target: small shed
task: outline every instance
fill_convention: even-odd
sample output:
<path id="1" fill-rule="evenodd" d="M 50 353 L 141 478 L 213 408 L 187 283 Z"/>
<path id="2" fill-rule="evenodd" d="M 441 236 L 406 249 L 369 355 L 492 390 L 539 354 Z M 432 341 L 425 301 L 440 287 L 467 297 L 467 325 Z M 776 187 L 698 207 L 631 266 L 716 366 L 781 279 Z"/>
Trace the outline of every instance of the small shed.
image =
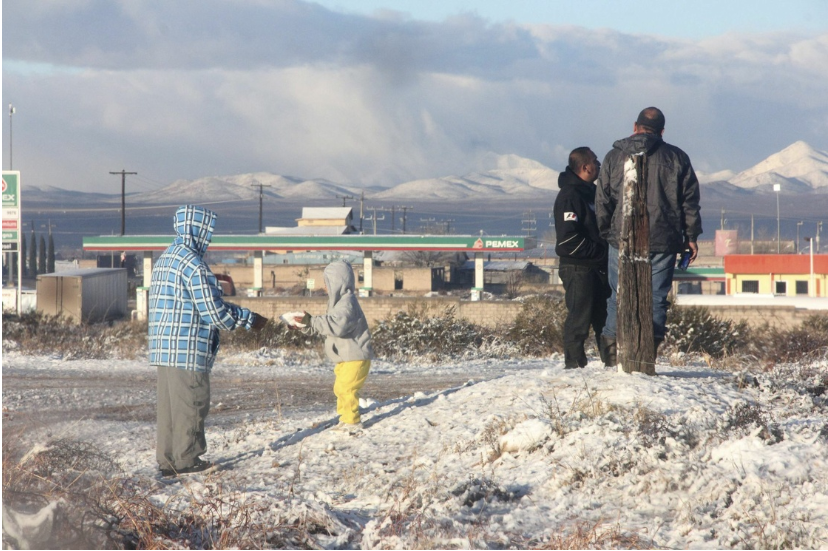
<path id="1" fill-rule="evenodd" d="M 127 313 L 127 270 L 123 268 L 96 268 L 71 270 L 55 273 L 38 275 L 37 280 L 37 310 L 45 314 L 52 315 L 62 314 L 75 321 L 88 323 L 124 317 Z"/>

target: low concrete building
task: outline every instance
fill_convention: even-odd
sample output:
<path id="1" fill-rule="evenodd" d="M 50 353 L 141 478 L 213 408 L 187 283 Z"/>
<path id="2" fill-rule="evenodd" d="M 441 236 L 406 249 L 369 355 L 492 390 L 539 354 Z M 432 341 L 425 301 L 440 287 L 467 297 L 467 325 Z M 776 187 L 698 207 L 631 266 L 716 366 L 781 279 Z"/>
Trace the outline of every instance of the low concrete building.
<path id="1" fill-rule="evenodd" d="M 798 296 L 827 297 L 826 286 L 828 286 L 828 255 L 815 255 L 766 254 L 762 255 L 729 255 L 724 257 L 724 268 L 728 295 L 739 294 L 760 294 L 782 296 Z"/>

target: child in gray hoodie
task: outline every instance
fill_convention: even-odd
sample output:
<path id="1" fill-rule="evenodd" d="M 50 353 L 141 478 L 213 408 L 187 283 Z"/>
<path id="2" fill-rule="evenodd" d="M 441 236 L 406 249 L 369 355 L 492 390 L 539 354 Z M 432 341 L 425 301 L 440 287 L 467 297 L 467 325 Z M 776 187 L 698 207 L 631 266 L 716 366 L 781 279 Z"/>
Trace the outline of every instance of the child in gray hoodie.
<path id="1" fill-rule="evenodd" d="M 352 432 L 357 431 L 362 427 L 359 409 L 359 393 L 367 378 L 373 356 L 371 337 L 366 318 L 358 302 L 355 292 L 355 280 L 352 267 L 347 261 L 337 260 L 328 265 L 324 271 L 323 278 L 328 294 L 328 305 L 325 315 L 312 316 L 305 311 L 303 317 L 296 317 L 295 321 L 303 324 L 318 334 L 325 336 L 325 349 L 327 355 L 336 365 L 334 370 L 336 377 L 333 391 L 337 398 L 337 412 L 341 418 L 337 429 Z"/>

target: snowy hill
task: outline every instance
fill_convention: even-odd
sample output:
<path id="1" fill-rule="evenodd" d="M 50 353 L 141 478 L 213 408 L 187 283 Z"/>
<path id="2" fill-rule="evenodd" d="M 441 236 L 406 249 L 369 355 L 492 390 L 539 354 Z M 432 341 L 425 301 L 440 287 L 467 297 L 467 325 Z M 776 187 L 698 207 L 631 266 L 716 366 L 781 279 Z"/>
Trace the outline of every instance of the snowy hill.
<path id="1" fill-rule="evenodd" d="M 237 200 L 242 201 L 258 199 L 259 194 L 259 184 L 263 185 L 262 192 L 266 197 L 279 198 L 333 199 L 337 196 L 358 194 L 359 188 L 340 185 L 321 179 L 305 180 L 298 178 L 260 172 L 256 173 L 219 177 L 207 177 L 194 180 L 179 180 L 159 190 L 134 196 L 136 201 L 142 203 L 173 203 L 200 202 L 209 196 L 212 200 L 231 201 Z"/>
<path id="2" fill-rule="evenodd" d="M 410 201 L 453 200 L 458 201 L 484 197 L 505 198 L 548 197 L 547 193 L 557 191 L 558 172 L 549 168 L 538 162 L 515 155 L 490 155 L 485 156 L 481 165 L 482 170 L 461 176 L 450 176 L 409 181 L 390 188 L 366 188 L 354 185 L 339 184 L 323 179 L 305 179 L 262 172 L 218 177 L 206 177 L 193 180 L 179 180 L 153 192 L 133 195 L 133 202 L 159 204 L 202 202 L 208 197 L 215 201 L 246 201 L 258 199 L 260 183 L 263 187 L 262 192 L 266 198 L 306 200 L 331 199 L 347 195 L 358 197 L 363 190 L 371 190 L 370 197 L 377 200 L 406 200 Z"/>
<path id="3" fill-rule="evenodd" d="M 159 205 L 212 202 L 251 201 L 258 199 L 260 183 L 265 200 L 336 200 L 338 195 L 358 197 L 363 191 L 371 200 L 416 201 L 441 201 L 458 202 L 470 200 L 541 199 L 548 201 L 557 191 L 558 172 L 536 161 L 512 154 L 501 155 L 493 154 L 484 155 L 475 171 L 467 174 L 418 179 L 385 188 L 336 183 L 321 178 L 307 179 L 262 172 L 225 176 L 213 176 L 190 180 L 178 180 L 153 192 L 128 194 L 132 203 Z M 729 169 L 712 173 L 696 172 L 704 192 L 710 198 L 728 198 L 772 192 L 774 184 L 781 184 L 782 193 L 828 193 L 828 153 L 817 150 L 804 142 L 799 141 L 737 175 Z M 86 201 L 115 202 L 120 200 L 120 195 L 76 192 L 55 187 L 41 188 L 31 186 L 26 188 L 26 201 L 54 204 L 73 204 Z"/>
<path id="4" fill-rule="evenodd" d="M 816 150 L 803 141 L 798 141 L 783 150 L 770 156 L 756 165 L 733 176 L 727 181 L 739 187 L 761 191 L 773 191 L 773 185 L 780 183 L 784 192 L 828 191 L 828 153 Z"/>
<path id="5" fill-rule="evenodd" d="M 378 199 L 410 200 L 455 200 L 488 198 L 509 198 L 548 197 L 549 192 L 557 191 L 557 181 L 559 173 L 538 162 L 515 155 L 491 155 L 483 162 L 491 167 L 462 176 L 454 176 L 417 180 L 401 184 L 374 195 Z"/>
<path id="6" fill-rule="evenodd" d="M 560 356 L 532 360 L 450 361 L 440 365 L 376 362 L 362 398 L 364 431 L 354 436 L 336 432 L 333 394 L 321 392 L 316 402 L 284 392 L 292 379 L 333 381 L 331 365 L 282 350 L 266 350 L 222 359 L 213 373 L 215 389 L 231 386 L 232 393 L 216 393 L 209 422 L 207 459 L 223 464 L 219 472 L 165 483 L 156 479 L 154 369 L 145 361 L 81 360 L 69 361 L 4 352 L 3 376 L 28 385 L 11 392 L 4 384 L 4 430 L 13 423 L 27 427 L 14 442 L 24 461 L 35 462 L 60 442 L 79 443 L 71 450 L 95 450 L 96 465 L 106 465 L 98 452 L 111 456 L 155 507 L 203 515 L 231 533 L 251 534 L 277 548 L 367 549 L 585 548 L 746 549 L 824 549 L 828 543 L 828 446 L 824 391 L 825 364 L 758 366 L 754 374 L 711 369 L 702 362 L 658 366 L 659 377 L 620 374 L 593 361 L 584 369 L 564 371 Z M 15 535 L 23 548 L 37 548 L 37 541 L 23 539 L 11 530 L 20 524 L 50 530 L 53 504 L 37 512 L 4 506 L 3 534 Z M 410 376 L 435 381 L 434 390 L 377 401 L 378 379 L 385 385 Z M 247 409 L 252 393 L 242 393 L 238 381 L 255 382 L 257 394 L 270 395 L 269 408 Z M 115 385 L 107 392 L 77 391 L 84 381 L 107 381 L 113 374 L 130 385 Z M 164 526 L 156 542 L 176 549 L 174 530 Z M 441 387 L 438 383 L 453 373 L 465 382 Z M 57 377 L 75 389 L 53 384 Z"/>
<path id="7" fill-rule="evenodd" d="M 732 170 L 724 170 L 713 173 L 707 173 L 696 170 L 696 176 L 701 184 L 705 184 L 717 182 L 727 182 L 736 175 Z"/>

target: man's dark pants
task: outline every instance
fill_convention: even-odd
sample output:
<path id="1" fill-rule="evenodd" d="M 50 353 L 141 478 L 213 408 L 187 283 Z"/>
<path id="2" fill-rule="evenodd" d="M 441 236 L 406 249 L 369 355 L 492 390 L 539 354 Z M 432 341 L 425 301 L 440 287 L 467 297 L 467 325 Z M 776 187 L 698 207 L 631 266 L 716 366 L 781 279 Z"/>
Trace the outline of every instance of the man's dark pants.
<path id="1" fill-rule="evenodd" d="M 584 350 L 584 344 L 588 337 L 590 325 L 593 329 L 597 345 L 605 323 L 607 312 L 607 301 L 610 291 L 606 273 L 594 268 L 580 265 L 564 264 L 559 267 L 559 275 L 565 290 L 565 300 L 568 312 L 564 325 L 564 338 L 565 368 L 583 367 L 588 363 Z"/>
<path id="2" fill-rule="evenodd" d="M 204 425 L 210 406 L 210 380 L 209 373 L 162 366 L 158 366 L 157 395 L 157 447 L 156 454 L 159 468 L 163 470 L 172 469 L 176 471 L 192 467 L 206 450 L 207 445 L 205 436 Z"/>

